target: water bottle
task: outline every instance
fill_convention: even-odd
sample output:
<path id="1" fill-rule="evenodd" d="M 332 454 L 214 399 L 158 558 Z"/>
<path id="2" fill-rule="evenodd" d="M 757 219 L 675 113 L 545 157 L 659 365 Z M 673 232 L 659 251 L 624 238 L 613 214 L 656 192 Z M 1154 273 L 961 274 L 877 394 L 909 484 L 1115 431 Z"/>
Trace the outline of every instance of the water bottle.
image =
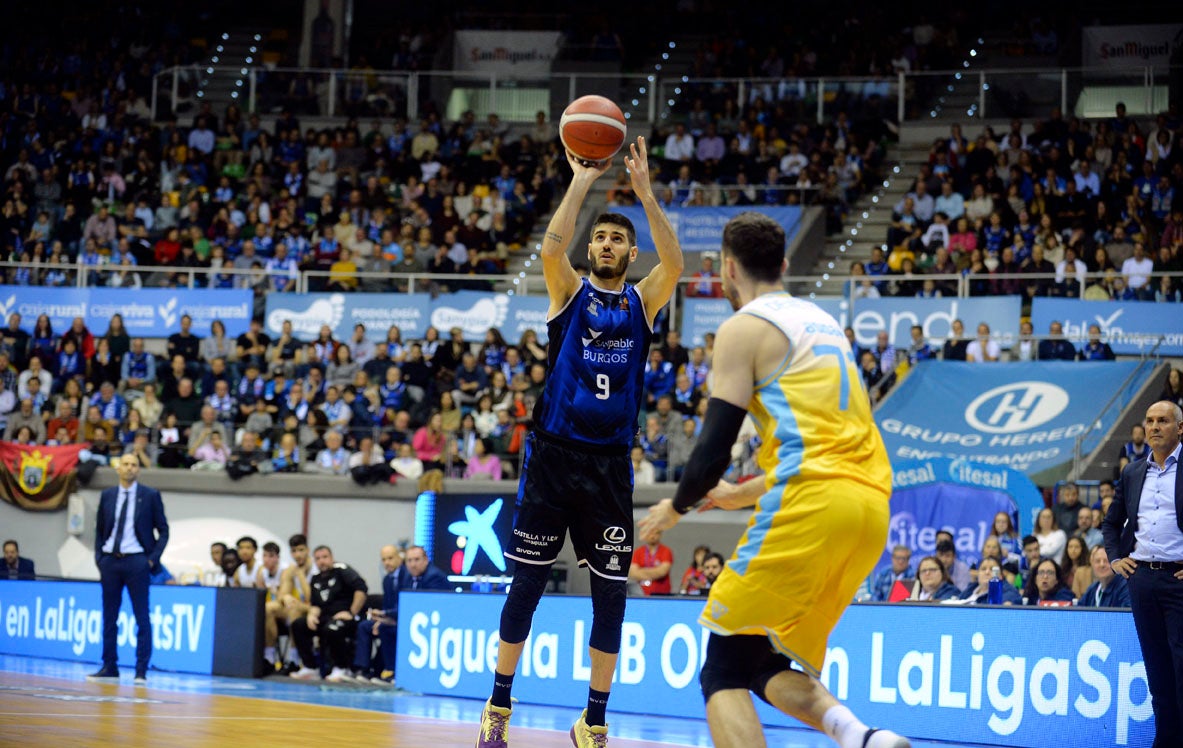
<path id="1" fill-rule="evenodd" d="M 999 568 L 995 566 L 992 571 L 991 577 L 988 584 L 988 590 L 987 599 L 989 604 L 994 605 L 1001 605 L 1003 601 L 1003 588 L 1004 582 L 1001 577 L 1001 573 Z"/>

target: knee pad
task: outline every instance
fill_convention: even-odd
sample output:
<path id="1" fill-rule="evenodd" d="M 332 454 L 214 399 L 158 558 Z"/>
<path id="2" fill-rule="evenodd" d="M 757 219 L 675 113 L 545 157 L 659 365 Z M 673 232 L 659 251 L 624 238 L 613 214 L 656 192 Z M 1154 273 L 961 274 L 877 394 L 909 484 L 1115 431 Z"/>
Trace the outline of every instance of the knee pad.
<path id="1" fill-rule="evenodd" d="M 534 612 L 544 591 L 550 570 L 550 565 L 539 565 L 518 563 L 515 569 L 511 586 L 503 608 L 500 623 L 500 638 L 506 642 L 513 644 L 523 642 L 528 637 Z"/>
<path id="2" fill-rule="evenodd" d="M 742 635 L 722 636 L 712 633 L 709 637 L 706 656 L 700 675 L 700 682 L 705 702 L 717 691 L 736 689 L 749 690 L 767 702 L 765 691 L 768 681 L 779 672 L 791 669 L 790 660 L 772 649 L 767 637 L 760 635 Z"/>
<path id="3" fill-rule="evenodd" d="M 619 652 L 621 640 L 621 630 L 625 611 L 627 587 L 626 582 L 606 579 L 592 572 L 591 577 L 591 592 L 593 608 L 593 620 L 588 644 L 593 648 L 606 653 L 615 654 Z"/>

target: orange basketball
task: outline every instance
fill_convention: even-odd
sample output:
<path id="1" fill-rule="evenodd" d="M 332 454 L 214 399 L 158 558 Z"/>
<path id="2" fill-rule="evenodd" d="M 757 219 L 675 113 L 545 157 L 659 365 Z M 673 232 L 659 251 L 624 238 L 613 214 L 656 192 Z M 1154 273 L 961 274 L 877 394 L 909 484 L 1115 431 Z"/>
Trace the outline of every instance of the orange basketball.
<path id="1" fill-rule="evenodd" d="M 561 116 L 559 127 L 560 138 L 565 147 L 581 160 L 588 162 L 599 162 L 609 159 L 620 150 L 626 138 L 626 121 L 620 108 L 610 99 L 596 95 L 588 95 L 579 98 L 570 103 Z"/>

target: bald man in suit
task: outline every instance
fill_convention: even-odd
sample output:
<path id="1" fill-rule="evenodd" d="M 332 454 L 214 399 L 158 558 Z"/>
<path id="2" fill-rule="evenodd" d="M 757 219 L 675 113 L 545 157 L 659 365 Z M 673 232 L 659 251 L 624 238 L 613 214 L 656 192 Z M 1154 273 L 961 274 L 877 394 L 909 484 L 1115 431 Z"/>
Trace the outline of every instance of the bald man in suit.
<path id="1" fill-rule="evenodd" d="M 149 612 L 149 582 L 151 573 L 160 568 L 160 558 L 168 541 L 169 531 L 160 491 L 138 483 L 140 465 L 134 454 L 126 453 L 115 464 L 120 479 L 118 486 L 105 489 L 101 494 L 96 524 L 95 553 L 102 589 L 103 625 L 102 668 L 86 678 L 96 682 L 118 681 L 117 647 L 118 617 L 124 587 L 128 590 L 137 624 L 135 683 L 144 686 L 152 648 L 152 636 Z"/>
<path id="2" fill-rule="evenodd" d="M 1156 725 L 1154 748 L 1178 748 L 1183 745 L 1183 473 L 1179 469 L 1183 428 L 1183 411 L 1171 401 L 1159 401 L 1148 407 L 1144 423 L 1151 456 L 1125 465 L 1116 487 L 1116 495 L 1103 522 L 1105 545 L 1113 570 L 1127 580 L 1136 630 L 1143 654 Z"/>

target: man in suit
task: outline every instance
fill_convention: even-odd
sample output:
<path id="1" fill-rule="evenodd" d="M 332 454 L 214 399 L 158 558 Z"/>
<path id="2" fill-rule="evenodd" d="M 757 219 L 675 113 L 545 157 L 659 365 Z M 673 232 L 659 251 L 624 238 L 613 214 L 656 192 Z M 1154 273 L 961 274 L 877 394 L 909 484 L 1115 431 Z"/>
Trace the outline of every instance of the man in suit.
<path id="1" fill-rule="evenodd" d="M 161 555 L 168 541 L 169 531 L 160 491 L 138 484 L 139 463 L 134 454 L 128 453 L 119 458 L 115 465 L 119 478 L 119 486 L 106 489 L 101 494 L 96 525 L 95 554 L 102 590 L 103 626 L 102 668 L 86 678 L 94 682 L 118 681 L 117 648 L 118 617 L 124 586 L 128 591 L 137 625 L 137 641 L 135 683 L 144 686 L 152 648 L 152 636 L 149 612 L 149 581 L 152 571 L 159 567 Z"/>
<path id="2" fill-rule="evenodd" d="M 404 563 L 397 571 L 397 589 L 402 590 L 447 590 L 451 588 L 446 576 L 442 571 L 430 563 L 425 549 L 420 546 L 411 546 L 406 549 Z"/>
<path id="3" fill-rule="evenodd" d="M 1183 747 L 1183 471 L 1179 471 L 1180 437 L 1183 432 L 1183 413 L 1177 404 L 1162 400 L 1149 406 L 1144 422 L 1151 457 L 1129 464 L 1122 471 L 1116 487 L 1116 495 L 1103 522 L 1105 545 L 1113 570 L 1127 580 L 1136 629 L 1143 654 L 1156 725 L 1154 748 Z"/>
<path id="4" fill-rule="evenodd" d="M 24 558 L 19 555 L 19 546 L 16 540 L 5 540 L 3 545 L 4 565 L 0 570 L 0 579 L 10 579 L 33 580 L 35 576 L 34 562 L 30 559 Z"/>

